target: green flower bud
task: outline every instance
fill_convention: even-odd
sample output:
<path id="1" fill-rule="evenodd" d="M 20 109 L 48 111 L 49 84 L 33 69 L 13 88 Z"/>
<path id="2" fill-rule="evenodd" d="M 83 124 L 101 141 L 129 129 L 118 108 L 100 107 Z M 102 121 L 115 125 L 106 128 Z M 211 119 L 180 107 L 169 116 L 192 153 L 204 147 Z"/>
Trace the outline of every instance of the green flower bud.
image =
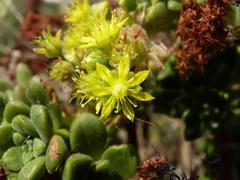
<path id="1" fill-rule="evenodd" d="M 34 138 L 33 143 L 33 154 L 36 159 L 37 157 L 42 155 L 44 154 L 46 150 L 46 146 L 44 142 L 40 139 L 38 138 Z"/>
<path id="2" fill-rule="evenodd" d="M 83 113 L 77 118 L 73 122 L 71 127 L 70 142 L 72 150 L 76 152 L 80 152 L 89 155 L 95 159 L 98 159 L 102 153 L 105 147 L 107 138 L 107 132 L 103 122 L 94 115 L 90 113 Z"/>
<path id="3" fill-rule="evenodd" d="M 93 51 L 84 58 L 83 62 L 82 62 L 84 66 L 88 69 L 89 68 L 93 70 L 97 69 L 96 68 L 96 64 L 99 63 L 105 65 L 107 65 L 108 61 L 108 57 L 107 56 L 103 51 L 99 50 L 94 50 L 96 51 Z"/>
<path id="4" fill-rule="evenodd" d="M 178 17 L 178 12 L 176 12 L 168 10 L 164 2 L 158 2 L 154 4 L 147 9 L 147 13 L 145 17 L 145 28 L 150 31 L 160 31 L 165 30 L 170 27 L 174 24 L 174 19 Z M 170 8 L 176 8 L 174 4 L 174 6 Z M 173 2 L 170 2 L 170 6 L 171 4 Z"/>
<path id="5" fill-rule="evenodd" d="M 36 137 L 37 135 L 37 133 L 30 119 L 27 117 L 23 115 L 18 115 L 14 117 L 12 121 L 12 126 L 14 130 L 23 135 L 30 135 Z"/>
<path id="6" fill-rule="evenodd" d="M 28 116 L 29 114 L 29 108 L 27 104 L 26 106 L 26 104 L 16 100 L 12 100 L 8 102 L 4 110 L 4 119 L 9 122 L 11 122 L 14 117 L 21 114 L 24 115 Z"/>
<path id="7" fill-rule="evenodd" d="M 39 48 L 35 48 L 34 51 L 39 54 L 44 55 L 45 55 L 50 58 L 52 58 L 57 57 L 61 55 L 62 47 L 61 36 L 62 38 L 62 31 L 60 30 L 59 29 L 55 35 L 52 35 L 51 31 L 52 31 L 50 27 L 48 27 L 46 31 L 43 32 L 41 37 L 34 41 L 35 43 L 36 44 L 40 46 Z"/>
<path id="8" fill-rule="evenodd" d="M 158 18 L 162 18 L 166 15 L 168 10 L 167 10 L 165 5 L 164 2 L 160 2 L 156 3 L 149 7 L 148 12 L 146 16 L 146 20 L 149 22 L 152 22 L 158 19 Z"/>
<path id="9" fill-rule="evenodd" d="M 46 156 L 46 165 L 47 171 L 51 174 L 56 171 L 60 166 L 61 164 L 65 159 L 68 154 L 68 148 L 64 140 L 61 136 L 57 135 L 54 135 L 51 139 L 47 149 Z"/>
<path id="10" fill-rule="evenodd" d="M 54 65 L 53 65 L 50 73 L 51 77 L 52 77 L 58 80 L 63 81 L 70 79 L 71 77 L 74 73 L 74 68 L 73 64 L 67 61 L 61 60 L 57 60 Z"/>
<path id="11" fill-rule="evenodd" d="M 133 11 L 137 8 L 137 0 L 118 0 L 120 5 L 124 10 L 128 12 Z"/>
<path id="12" fill-rule="evenodd" d="M 112 172 L 116 172 L 124 179 L 128 179 L 134 175 L 136 170 L 137 164 L 137 159 L 136 154 L 132 146 L 130 145 L 115 145 L 111 146 L 103 153 L 102 158 L 103 160 L 107 160 L 109 161 L 111 166 L 109 167 Z M 124 166 L 119 166 L 120 164 L 124 164 Z"/>
<path id="13" fill-rule="evenodd" d="M 29 101 L 33 104 L 42 104 L 44 105 L 48 104 L 49 101 L 49 97 L 47 92 L 44 88 L 44 87 L 41 82 L 40 78 L 36 76 L 35 76 L 30 80 L 29 84 L 26 94 L 27 97 Z"/>
<path id="14" fill-rule="evenodd" d="M 30 115 L 33 125 L 35 128 L 37 132 L 40 137 L 44 142 L 44 143 L 48 143 L 48 142 L 50 139 L 51 138 L 53 129 L 52 128 L 52 122 L 49 116 L 49 114 L 46 107 L 42 105 L 32 105 L 31 109 L 30 110 Z"/>
<path id="15" fill-rule="evenodd" d="M 44 175 L 46 170 L 45 167 L 45 156 L 41 156 L 31 161 L 24 166 L 18 174 L 18 180 L 40 180 Z"/>
<path id="16" fill-rule="evenodd" d="M 18 147 L 12 147 L 10 148 L 3 154 L 2 161 L 3 168 L 10 171 L 18 171 L 22 168 L 21 155 L 22 154 L 21 147 L 17 146 Z"/>
<path id="17" fill-rule="evenodd" d="M 239 27 L 240 25 L 240 6 L 237 6 L 233 5 L 231 6 L 230 7 L 230 11 L 229 9 L 228 17 L 226 19 L 229 25 L 230 25 L 234 28 Z"/>
<path id="18" fill-rule="evenodd" d="M 1 149 L 5 150 L 14 145 L 12 138 L 12 135 L 14 131 L 11 126 L 12 125 L 5 124 L 7 125 L 1 125 L 0 128 L 0 149 Z"/>
<path id="19" fill-rule="evenodd" d="M 182 7 L 182 5 L 180 1 L 174 0 L 168 0 L 167 3 L 167 7 L 169 10 L 176 11 L 180 11 Z"/>
<path id="20" fill-rule="evenodd" d="M 22 156 L 21 157 L 23 165 L 25 165 L 29 162 L 34 159 L 33 152 L 28 152 L 30 151 L 26 152 L 22 152 Z"/>
<path id="21" fill-rule="evenodd" d="M 10 81 L 6 80 L 2 80 L 1 78 L 0 83 L 0 91 L 3 92 L 7 91 L 8 90 L 13 89 L 12 84 L 11 86 Z"/>
<path id="22" fill-rule="evenodd" d="M 25 142 L 26 137 L 25 137 L 21 134 L 17 132 L 16 132 L 12 134 L 12 137 L 14 144 L 18 146 L 19 145 L 23 144 L 24 140 Z"/>
<path id="23" fill-rule="evenodd" d="M 91 157 L 84 154 L 77 153 L 75 154 L 71 154 L 73 155 L 69 156 L 65 163 L 62 179 L 63 180 L 79 180 L 79 177 L 81 177 L 81 179 L 86 179 L 90 171 L 92 162 L 93 160 Z"/>
<path id="24" fill-rule="evenodd" d="M 28 83 L 30 80 L 32 76 L 32 72 L 31 71 L 28 67 L 28 66 L 22 63 L 21 63 L 17 65 L 16 72 L 16 80 L 18 85 L 25 87 L 29 84 Z"/>

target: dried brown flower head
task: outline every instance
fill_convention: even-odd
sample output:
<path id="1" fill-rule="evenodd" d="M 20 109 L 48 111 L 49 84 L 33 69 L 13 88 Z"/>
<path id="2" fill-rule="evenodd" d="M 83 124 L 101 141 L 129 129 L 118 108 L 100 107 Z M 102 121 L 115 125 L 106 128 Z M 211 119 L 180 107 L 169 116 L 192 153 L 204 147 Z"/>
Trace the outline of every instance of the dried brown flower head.
<path id="1" fill-rule="evenodd" d="M 142 166 L 138 167 L 137 170 L 139 177 L 143 180 L 153 180 L 157 179 L 158 180 L 162 180 L 166 177 L 172 178 L 176 178 L 176 179 L 180 178 L 174 171 L 175 168 L 174 168 L 170 165 L 168 163 L 164 158 L 155 158 L 157 159 L 148 160 L 144 162 Z"/>
<path id="2" fill-rule="evenodd" d="M 179 73 L 182 77 L 187 78 L 189 71 L 193 68 L 195 68 L 201 72 L 204 70 L 204 66 L 208 63 L 210 58 L 215 55 L 222 51 L 228 44 L 227 37 L 228 32 L 224 25 L 224 20 L 226 16 L 229 5 L 233 3 L 231 0 L 210 0 L 202 5 L 198 5 L 195 0 L 192 0 L 188 3 L 183 5 L 178 24 L 176 34 L 181 38 L 180 45 L 176 52 L 177 60 L 177 65 L 176 67 Z"/>

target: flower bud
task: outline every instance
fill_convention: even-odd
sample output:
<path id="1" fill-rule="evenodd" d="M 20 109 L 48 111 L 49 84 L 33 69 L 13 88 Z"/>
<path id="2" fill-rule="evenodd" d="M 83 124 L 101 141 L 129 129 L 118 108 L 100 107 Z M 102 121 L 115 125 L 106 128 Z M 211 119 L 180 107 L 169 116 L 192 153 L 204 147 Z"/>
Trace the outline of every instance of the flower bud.
<path id="1" fill-rule="evenodd" d="M 120 5 L 124 10 L 128 12 L 133 11 L 137 8 L 137 0 L 118 0 Z"/>

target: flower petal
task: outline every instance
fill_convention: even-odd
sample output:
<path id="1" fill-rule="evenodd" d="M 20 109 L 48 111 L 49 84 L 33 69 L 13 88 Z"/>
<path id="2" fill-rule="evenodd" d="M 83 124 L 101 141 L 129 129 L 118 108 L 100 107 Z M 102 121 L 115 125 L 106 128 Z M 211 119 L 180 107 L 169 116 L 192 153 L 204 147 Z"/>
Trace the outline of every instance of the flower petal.
<path id="1" fill-rule="evenodd" d="M 101 118 L 107 118 L 111 113 L 115 107 L 116 100 L 112 95 L 103 106 L 102 109 L 101 114 Z"/>
<path id="2" fill-rule="evenodd" d="M 128 94 L 137 100 L 140 101 L 150 101 L 154 99 L 155 99 L 152 95 L 146 92 L 137 92 L 137 93 L 133 91 L 129 90 L 130 93 Z"/>
<path id="3" fill-rule="evenodd" d="M 129 72 L 130 68 L 130 61 L 129 56 L 125 56 L 122 58 L 120 58 L 120 61 L 118 65 L 118 78 L 121 79 L 126 79 L 127 76 Z"/>
<path id="4" fill-rule="evenodd" d="M 131 87 L 136 86 L 140 84 L 147 78 L 149 74 L 149 70 L 144 70 L 146 71 L 141 71 L 135 74 L 128 82 L 129 85 L 127 86 Z"/>
<path id="5" fill-rule="evenodd" d="M 132 103 L 127 102 L 129 101 L 124 101 L 122 104 L 122 109 L 124 114 L 129 120 L 134 121 L 134 119 L 135 115 L 134 110 L 131 104 Z"/>
<path id="6" fill-rule="evenodd" d="M 89 93 L 90 94 L 91 94 L 95 97 L 100 97 L 108 95 L 112 94 L 111 93 L 111 89 L 108 87 L 94 86 L 90 86 L 92 87 L 86 88 L 85 87 L 84 91 Z"/>
<path id="7" fill-rule="evenodd" d="M 110 70 L 105 66 L 101 64 L 97 63 L 96 68 L 96 72 L 98 77 L 99 77 L 104 81 L 108 83 L 110 86 L 114 81 L 114 79 Z"/>

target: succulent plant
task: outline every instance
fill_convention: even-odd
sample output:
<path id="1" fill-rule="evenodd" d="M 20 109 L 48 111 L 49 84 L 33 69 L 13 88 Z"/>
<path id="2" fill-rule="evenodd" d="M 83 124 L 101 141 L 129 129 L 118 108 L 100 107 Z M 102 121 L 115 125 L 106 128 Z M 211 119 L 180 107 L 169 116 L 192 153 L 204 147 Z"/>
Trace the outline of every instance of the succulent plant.
<path id="1" fill-rule="evenodd" d="M 25 86 L 25 103 L 18 96 L 16 89 L 4 81 L 0 82 L 6 86 L 1 86 L 1 105 L 3 109 L 1 116 L 2 121 L 0 127 L 0 134 L 1 166 L 7 174 L 6 179 L 33 180 L 44 179 L 45 175 L 58 174 L 59 178 L 64 180 L 83 179 L 96 179 L 100 178 L 105 179 L 125 179 L 134 175 L 137 163 L 137 159 L 131 145 L 116 145 L 108 147 L 107 140 L 108 133 L 103 121 L 93 114 L 85 112 L 81 113 L 73 119 L 70 127 L 63 124 L 62 115 L 59 102 L 51 100 L 43 84 L 38 76 L 26 77 L 30 72 L 26 65 L 20 63 L 17 68 L 17 81 L 22 80 L 16 86 Z M 111 166 L 119 163 L 128 163 L 128 168 L 124 171 L 120 172 L 117 165 Z M 114 157 L 114 153 L 125 156 L 124 158 Z"/>

